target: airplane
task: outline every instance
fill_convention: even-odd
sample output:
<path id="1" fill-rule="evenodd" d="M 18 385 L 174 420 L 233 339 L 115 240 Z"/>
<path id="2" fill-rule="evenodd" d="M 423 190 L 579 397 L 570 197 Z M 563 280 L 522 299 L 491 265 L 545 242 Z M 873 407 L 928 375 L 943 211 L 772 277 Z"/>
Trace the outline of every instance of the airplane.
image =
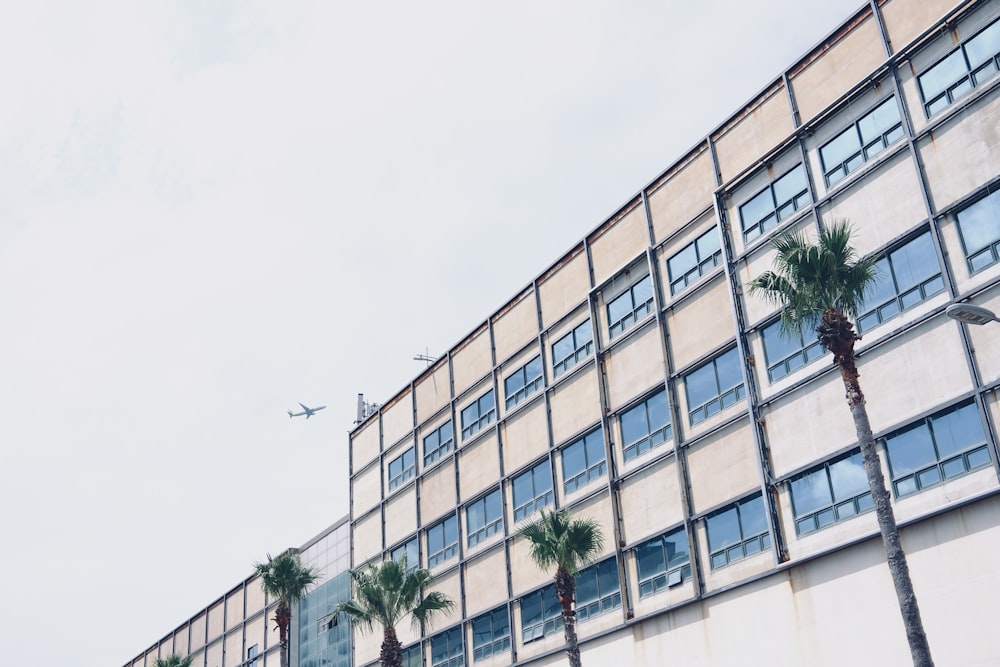
<path id="1" fill-rule="evenodd" d="M 293 412 L 292 410 L 288 410 L 288 414 L 290 418 L 305 415 L 307 419 L 312 416 L 317 412 L 326 408 L 326 406 L 321 406 L 314 408 L 310 408 L 301 403 L 298 404 L 303 408 L 303 412 Z"/>

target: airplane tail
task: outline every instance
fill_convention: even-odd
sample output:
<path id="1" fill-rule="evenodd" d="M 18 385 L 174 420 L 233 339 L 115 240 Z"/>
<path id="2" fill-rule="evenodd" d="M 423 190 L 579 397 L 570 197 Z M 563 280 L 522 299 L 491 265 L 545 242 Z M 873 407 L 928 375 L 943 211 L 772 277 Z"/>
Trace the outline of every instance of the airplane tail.
<path id="1" fill-rule="evenodd" d="M 292 410 L 287 410 L 289 418 L 292 418 L 294 415 Z"/>

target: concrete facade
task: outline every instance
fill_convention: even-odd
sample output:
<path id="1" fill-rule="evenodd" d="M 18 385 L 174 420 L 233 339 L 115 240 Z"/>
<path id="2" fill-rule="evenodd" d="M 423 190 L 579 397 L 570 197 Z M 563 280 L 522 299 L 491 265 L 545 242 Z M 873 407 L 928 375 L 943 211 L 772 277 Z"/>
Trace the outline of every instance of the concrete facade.
<path id="1" fill-rule="evenodd" d="M 871 1 L 654 180 L 350 433 L 352 567 L 413 548 L 459 607 L 422 637 L 400 628 L 410 665 L 562 665 L 562 632 L 549 607 L 551 575 L 535 568 L 516 528 L 544 508 L 564 508 L 599 521 L 607 538 L 604 553 L 579 578 L 578 627 L 584 664 L 780 665 L 907 664 L 908 652 L 863 473 L 859 483 L 854 430 L 837 371 L 810 339 L 791 341 L 776 334 L 777 309 L 746 294 L 744 285 L 772 265 L 768 238 L 784 229 L 811 236 L 840 217 L 852 220 L 859 253 L 879 257 L 883 281 L 859 318 L 861 378 L 935 660 L 942 665 L 998 664 L 1000 647 L 981 612 L 1000 592 L 1000 574 L 989 558 L 1000 546 L 997 425 L 1000 414 L 1000 324 L 971 329 L 945 317 L 945 306 L 963 300 L 1000 311 L 1000 2 Z M 354 665 L 377 664 L 379 637 L 354 634 Z"/>

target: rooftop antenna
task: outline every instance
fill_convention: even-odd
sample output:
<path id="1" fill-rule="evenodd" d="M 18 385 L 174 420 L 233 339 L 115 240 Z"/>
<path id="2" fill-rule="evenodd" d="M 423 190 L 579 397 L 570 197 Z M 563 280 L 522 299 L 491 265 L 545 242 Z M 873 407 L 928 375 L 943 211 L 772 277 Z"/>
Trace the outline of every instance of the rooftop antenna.
<path id="1" fill-rule="evenodd" d="M 433 363 L 437 361 L 437 358 L 429 355 L 429 349 L 425 347 L 425 353 L 422 354 L 418 354 L 413 357 L 413 360 L 426 362 L 426 363 L 429 368 Z"/>
<path id="2" fill-rule="evenodd" d="M 357 417 L 354 423 L 359 424 L 376 412 L 381 405 L 377 403 L 370 403 L 365 401 L 363 393 L 358 393 L 357 398 Z"/>

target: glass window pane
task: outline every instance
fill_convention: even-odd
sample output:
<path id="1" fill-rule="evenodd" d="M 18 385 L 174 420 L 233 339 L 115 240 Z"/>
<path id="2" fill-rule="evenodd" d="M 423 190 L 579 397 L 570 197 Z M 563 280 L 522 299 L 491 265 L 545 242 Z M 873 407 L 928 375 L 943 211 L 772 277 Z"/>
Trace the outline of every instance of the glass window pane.
<path id="1" fill-rule="evenodd" d="M 773 364 L 790 356 L 802 348 L 802 337 L 782 331 L 780 321 L 776 321 L 763 329 L 761 333 L 764 345 L 766 358 L 769 364 Z"/>
<path id="2" fill-rule="evenodd" d="M 668 566 L 672 568 L 689 561 L 689 554 L 687 536 L 684 529 L 678 529 L 665 536 L 663 540 Z"/>
<path id="3" fill-rule="evenodd" d="M 764 218 L 773 213 L 775 206 L 770 187 L 741 206 L 739 212 L 744 231 L 752 227 Z"/>
<path id="4" fill-rule="evenodd" d="M 732 349 L 716 358 L 716 365 L 720 391 L 724 391 L 743 383 L 742 374 L 739 361 L 739 355 L 737 347 Z"/>
<path id="5" fill-rule="evenodd" d="M 960 48 L 919 77 L 919 82 L 925 102 L 933 99 L 943 92 L 951 85 L 967 74 L 967 67 Z"/>
<path id="6" fill-rule="evenodd" d="M 627 291 L 612 300 L 607 306 L 609 323 L 614 324 L 619 322 L 631 312 L 633 307 L 630 292 Z"/>
<path id="7" fill-rule="evenodd" d="M 799 193 L 807 188 L 806 184 L 804 168 L 800 165 L 774 183 L 774 196 L 777 203 L 782 204 L 792 199 Z"/>
<path id="8" fill-rule="evenodd" d="M 915 427 L 886 438 L 888 456 L 894 477 L 900 476 L 919 469 L 937 461 L 929 429 L 922 423 Z"/>
<path id="9" fill-rule="evenodd" d="M 858 136 L 856 128 L 851 126 L 820 149 L 824 169 L 828 171 L 841 164 L 849 157 L 861 149 L 861 145 Z"/>
<path id="10" fill-rule="evenodd" d="M 564 480 L 574 476 L 586 468 L 586 463 L 584 445 L 583 441 L 578 441 L 564 449 L 562 455 L 563 474 Z"/>
<path id="11" fill-rule="evenodd" d="M 715 551 L 740 542 L 741 538 L 738 513 L 735 506 L 722 512 L 709 517 L 706 521 L 710 551 Z"/>
<path id="12" fill-rule="evenodd" d="M 674 280 L 683 276 L 694 267 L 696 266 L 698 262 L 696 249 L 694 243 L 684 248 L 674 256 L 668 260 L 668 267 L 671 280 Z"/>
<path id="13" fill-rule="evenodd" d="M 860 451 L 850 457 L 839 461 L 831 465 L 829 469 L 831 481 L 833 488 L 834 500 L 838 502 L 861 494 L 869 490 L 869 486 L 866 472 L 863 465 L 863 461 Z"/>
<path id="14" fill-rule="evenodd" d="M 585 441 L 587 466 L 591 466 L 601 461 L 605 460 L 604 443 L 602 431 L 598 430 L 586 436 Z"/>
<path id="15" fill-rule="evenodd" d="M 890 257 L 899 292 L 903 292 L 923 281 L 923 280 L 940 272 L 940 268 L 929 231 L 914 239 L 892 253 Z"/>
<path id="16" fill-rule="evenodd" d="M 740 504 L 740 519 L 744 538 L 768 531 L 762 496 L 758 496 Z"/>
<path id="17" fill-rule="evenodd" d="M 651 279 L 649 275 L 647 275 L 635 285 L 632 289 L 634 305 L 637 307 L 649 300 L 653 298 Z"/>
<path id="18" fill-rule="evenodd" d="M 820 508 L 831 504 L 832 500 L 826 470 L 820 469 L 791 481 L 791 489 L 795 513 L 797 517 L 812 513 Z"/>
<path id="19" fill-rule="evenodd" d="M 1000 20 L 991 25 L 969 41 L 965 47 L 971 66 L 975 68 L 981 63 L 991 58 L 1000 52 Z"/>
<path id="20" fill-rule="evenodd" d="M 876 280 L 874 280 L 871 287 L 865 296 L 863 305 L 860 310 L 864 311 L 868 308 L 873 308 L 885 301 L 894 297 L 896 293 L 895 286 L 887 257 L 883 258 L 876 262 L 875 268 Z"/>
<path id="21" fill-rule="evenodd" d="M 646 402 L 649 425 L 650 430 L 658 430 L 670 423 L 670 413 L 665 390 L 662 390 L 649 398 Z"/>
<path id="22" fill-rule="evenodd" d="M 699 260 L 705 260 L 710 258 L 717 252 L 721 250 L 721 241 L 716 229 L 714 227 L 697 239 L 696 243 L 698 251 Z"/>
<path id="23" fill-rule="evenodd" d="M 630 444 L 641 438 L 645 437 L 649 432 L 647 425 L 647 417 L 645 404 L 641 404 L 623 413 L 620 418 L 623 442 L 626 445 Z"/>
<path id="24" fill-rule="evenodd" d="M 715 366 L 710 362 L 691 372 L 684 379 L 685 386 L 688 398 L 688 409 L 693 409 L 718 396 L 719 392 L 715 374 Z"/>
<path id="25" fill-rule="evenodd" d="M 666 565 L 661 540 L 658 538 L 640 545 L 636 550 L 636 554 L 639 577 L 641 579 L 645 579 L 665 571 Z"/>
<path id="26" fill-rule="evenodd" d="M 969 448 L 984 441 L 985 436 L 977 408 L 974 403 L 970 403 L 943 415 L 931 419 L 933 433 L 940 458 L 945 458 Z"/>

